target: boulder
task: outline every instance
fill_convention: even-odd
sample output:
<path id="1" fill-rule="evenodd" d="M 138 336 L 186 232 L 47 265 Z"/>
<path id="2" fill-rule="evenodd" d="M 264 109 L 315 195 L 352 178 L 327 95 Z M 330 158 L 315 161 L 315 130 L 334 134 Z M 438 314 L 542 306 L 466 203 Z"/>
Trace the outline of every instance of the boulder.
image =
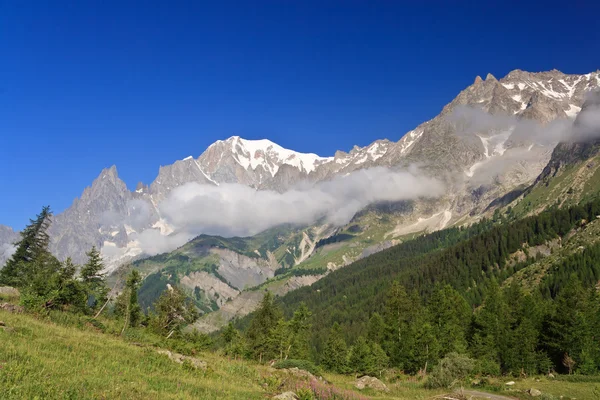
<path id="1" fill-rule="evenodd" d="M 168 350 L 158 350 L 158 353 L 166 355 L 172 360 L 178 363 L 182 364 L 185 362 L 189 362 L 193 367 L 205 370 L 207 369 L 207 364 L 206 362 L 193 357 L 186 356 L 178 353 L 174 353 Z"/>
<path id="2" fill-rule="evenodd" d="M 18 289 L 8 286 L 0 286 L 0 296 L 10 298 L 16 298 L 20 296 Z"/>
<path id="3" fill-rule="evenodd" d="M 542 392 L 536 389 L 532 388 L 528 390 L 528 392 L 530 396 L 535 397 L 541 396 L 542 394 Z"/>
<path id="4" fill-rule="evenodd" d="M 287 369 L 282 370 L 291 375 L 299 378 L 306 379 L 310 380 L 316 378 L 309 372 L 295 367 Z"/>
<path id="5" fill-rule="evenodd" d="M 275 396 L 271 399 L 278 400 L 298 400 L 298 396 L 293 392 L 289 391 Z"/>
<path id="6" fill-rule="evenodd" d="M 368 388 L 379 391 L 389 392 L 389 390 L 385 384 L 378 379 L 374 377 L 364 376 L 360 378 L 355 382 L 355 387 L 360 390 Z"/>
<path id="7" fill-rule="evenodd" d="M 0 310 L 2 310 L 13 313 L 22 313 L 24 310 L 25 309 L 21 306 L 16 305 L 9 303 L 0 303 Z"/>

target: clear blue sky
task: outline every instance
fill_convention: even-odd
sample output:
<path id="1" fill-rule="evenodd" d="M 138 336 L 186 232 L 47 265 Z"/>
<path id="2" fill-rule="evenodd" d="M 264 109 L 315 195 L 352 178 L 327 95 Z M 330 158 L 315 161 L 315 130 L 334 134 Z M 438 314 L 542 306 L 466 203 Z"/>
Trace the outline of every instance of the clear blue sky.
<path id="1" fill-rule="evenodd" d="M 447 2 L 385 1 L 193 1 L 187 2 L 171 1 L 0 1 L 0 222 L 19 229 L 47 203 L 57 212 L 63 211 L 104 168 L 116 163 L 120 175 L 131 189 L 139 180 L 150 183 L 155 177 L 159 167 L 189 155 L 198 156 L 211 142 L 236 134 L 246 138 L 267 138 L 294 150 L 328 155 L 381 138 L 396 140 L 421 122 L 432 117 L 462 89 L 489 72 L 499 77 L 516 68 L 535 71 L 556 68 L 569 73 L 586 73 L 600 68 L 598 17 L 600 6 L 589 0 L 525 5 L 520 2 L 465 2 L 443 7 Z"/>

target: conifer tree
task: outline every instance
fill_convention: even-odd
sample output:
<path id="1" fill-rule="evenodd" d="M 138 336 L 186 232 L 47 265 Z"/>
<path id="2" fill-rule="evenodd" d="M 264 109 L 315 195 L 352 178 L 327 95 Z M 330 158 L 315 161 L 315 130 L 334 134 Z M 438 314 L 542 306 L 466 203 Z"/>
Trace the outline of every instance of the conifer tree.
<path id="1" fill-rule="evenodd" d="M 340 373 L 345 373 L 347 370 L 347 345 L 345 341 L 339 324 L 335 322 L 329 333 L 329 335 L 323 351 L 321 362 L 324 367 L 329 370 Z"/>
<path id="2" fill-rule="evenodd" d="M 138 292 L 142 278 L 138 270 L 132 269 L 127 278 L 124 291 L 116 298 L 114 311 L 116 315 L 125 317 L 125 324 L 123 329 L 132 326 L 134 327 L 140 324 L 142 315 L 142 311 L 138 301 Z"/>
<path id="3" fill-rule="evenodd" d="M 427 306 L 435 334 L 439 341 L 441 354 L 443 356 L 452 352 L 463 353 L 467 350 L 466 332 L 469 326 L 471 311 L 465 299 L 455 290 L 449 284 L 442 287 L 437 285 Z"/>
<path id="4" fill-rule="evenodd" d="M 375 362 L 370 345 L 363 336 L 360 336 L 350 350 L 349 363 L 349 368 L 350 370 L 359 374 L 371 374 L 375 369 Z"/>
<path id="5" fill-rule="evenodd" d="M 305 303 L 301 303 L 299 307 L 295 312 L 289 324 L 292 337 L 291 341 L 290 358 L 297 359 L 303 359 L 308 360 L 310 357 L 310 336 L 312 325 L 311 318 L 312 320 L 312 315 Z"/>
<path id="6" fill-rule="evenodd" d="M 245 355 L 245 344 L 244 339 L 238 330 L 234 326 L 231 321 L 223 331 L 222 336 L 225 345 L 224 347 L 225 355 L 232 356 L 236 359 Z"/>
<path id="7" fill-rule="evenodd" d="M 372 342 L 381 345 L 384 343 L 385 336 L 387 328 L 383 319 L 380 314 L 376 312 L 371 317 L 368 324 L 367 331 L 367 339 Z"/>
<path id="8" fill-rule="evenodd" d="M 17 287 L 21 288 L 28 284 L 30 279 L 36 274 L 38 269 L 42 267 L 45 262 L 52 261 L 48 251 L 49 239 L 47 231 L 51 222 L 52 213 L 49 206 L 45 206 L 37 216 L 35 220 L 30 220 L 30 222 L 20 234 L 21 238 L 16 244 L 16 248 L 15 252 L 0 271 L 0 284 Z"/>
<path id="9" fill-rule="evenodd" d="M 277 322 L 274 327 L 272 327 L 267 338 L 265 357 L 268 358 L 275 358 L 281 360 L 287 359 L 292 345 L 292 336 L 289 328 L 289 324 L 281 317 Z"/>
<path id="10" fill-rule="evenodd" d="M 88 260 L 86 264 L 81 267 L 80 276 L 84 285 L 88 289 L 89 302 L 93 309 L 97 304 L 101 304 L 106 301 L 106 297 L 108 293 L 108 288 L 106 287 L 105 276 L 103 272 L 104 266 L 102 257 L 94 245 L 86 255 L 88 256 Z"/>
<path id="11" fill-rule="evenodd" d="M 273 295 L 267 290 L 259 307 L 255 312 L 248 329 L 246 335 L 247 340 L 250 350 L 255 358 L 261 362 L 264 361 L 268 351 L 268 338 L 271 331 L 277 324 L 282 315 L 280 309 L 274 304 Z"/>

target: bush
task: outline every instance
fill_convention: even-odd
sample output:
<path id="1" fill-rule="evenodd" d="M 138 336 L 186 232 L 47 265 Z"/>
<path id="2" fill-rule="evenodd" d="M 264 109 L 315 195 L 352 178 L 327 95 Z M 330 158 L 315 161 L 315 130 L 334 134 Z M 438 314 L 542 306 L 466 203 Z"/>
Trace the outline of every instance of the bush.
<path id="1" fill-rule="evenodd" d="M 281 360 L 276 362 L 273 367 L 277 369 L 285 369 L 296 368 L 307 371 L 315 375 L 320 375 L 322 370 L 312 362 L 307 360 L 302 360 L 288 359 L 286 360 Z"/>
<path id="2" fill-rule="evenodd" d="M 426 387 L 431 388 L 451 388 L 456 383 L 465 379 L 474 369 L 475 365 L 475 361 L 464 355 L 456 353 L 449 353 L 446 357 L 442 359 L 434 369 L 426 382 Z"/>
<path id="3" fill-rule="evenodd" d="M 475 367 L 473 372 L 479 375 L 498 376 L 501 374 L 501 371 L 499 363 L 493 360 L 488 359 L 484 358 L 482 359 L 478 359 L 475 363 Z"/>

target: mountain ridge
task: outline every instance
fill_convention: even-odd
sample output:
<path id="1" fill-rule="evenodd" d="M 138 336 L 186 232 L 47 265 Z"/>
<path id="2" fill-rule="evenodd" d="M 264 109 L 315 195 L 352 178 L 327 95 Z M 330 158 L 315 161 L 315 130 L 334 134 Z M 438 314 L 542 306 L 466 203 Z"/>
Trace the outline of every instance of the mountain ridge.
<path id="1" fill-rule="evenodd" d="M 211 185 L 234 183 L 245 185 L 260 190 L 272 190 L 282 193 L 302 181 L 320 182 L 358 170 L 379 166 L 398 169 L 418 164 L 430 174 L 451 182 L 450 191 L 462 193 L 462 197 L 449 198 L 447 207 L 452 214 L 461 214 L 533 178 L 549 159 L 551 150 L 541 147 L 530 148 L 531 143 L 517 143 L 492 130 L 476 134 L 460 134 L 461 124 L 450 118 L 459 106 L 476 106 L 493 115 L 505 113 L 546 123 L 554 119 L 569 117 L 578 110 L 585 91 L 600 82 L 599 72 L 582 75 L 568 75 L 555 70 L 537 73 L 514 70 L 499 80 L 489 74 L 485 80 L 477 80 L 443 108 L 438 116 L 421 124 L 401 137 L 398 141 L 378 140 L 364 147 L 356 146 L 348 152 L 339 151 L 330 157 L 294 152 L 267 140 L 249 141 L 236 136 L 213 143 L 197 158 L 187 157 L 160 168 L 156 179 L 148 185 L 138 184 L 135 191 L 129 191 L 114 167 L 103 170 L 99 176 L 65 212 L 56 215 L 51 231 L 53 239 L 52 249 L 61 259 L 71 254 L 76 262 L 83 262 L 85 250 L 94 245 L 105 250 L 105 255 L 114 262 L 119 263 L 141 255 L 134 236 L 144 230 L 153 229 L 163 235 L 170 233 L 169 223 L 161 218 L 160 205 L 173 189 L 189 182 Z M 474 184 L 467 188 L 455 178 L 457 174 L 468 181 L 492 160 L 501 159 L 518 150 L 527 149 L 538 152 L 532 160 L 519 161 L 513 176 L 503 171 L 510 181 L 498 189 L 480 189 Z M 481 191 L 474 199 L 472 190 Z M 489 147 L 490 139 L 494 144 L 494 152 Z M 102 178 L 105 174 L 110 178 L 105 183 Z M 75 223 L 86 227 L 73 228 Z"/>

